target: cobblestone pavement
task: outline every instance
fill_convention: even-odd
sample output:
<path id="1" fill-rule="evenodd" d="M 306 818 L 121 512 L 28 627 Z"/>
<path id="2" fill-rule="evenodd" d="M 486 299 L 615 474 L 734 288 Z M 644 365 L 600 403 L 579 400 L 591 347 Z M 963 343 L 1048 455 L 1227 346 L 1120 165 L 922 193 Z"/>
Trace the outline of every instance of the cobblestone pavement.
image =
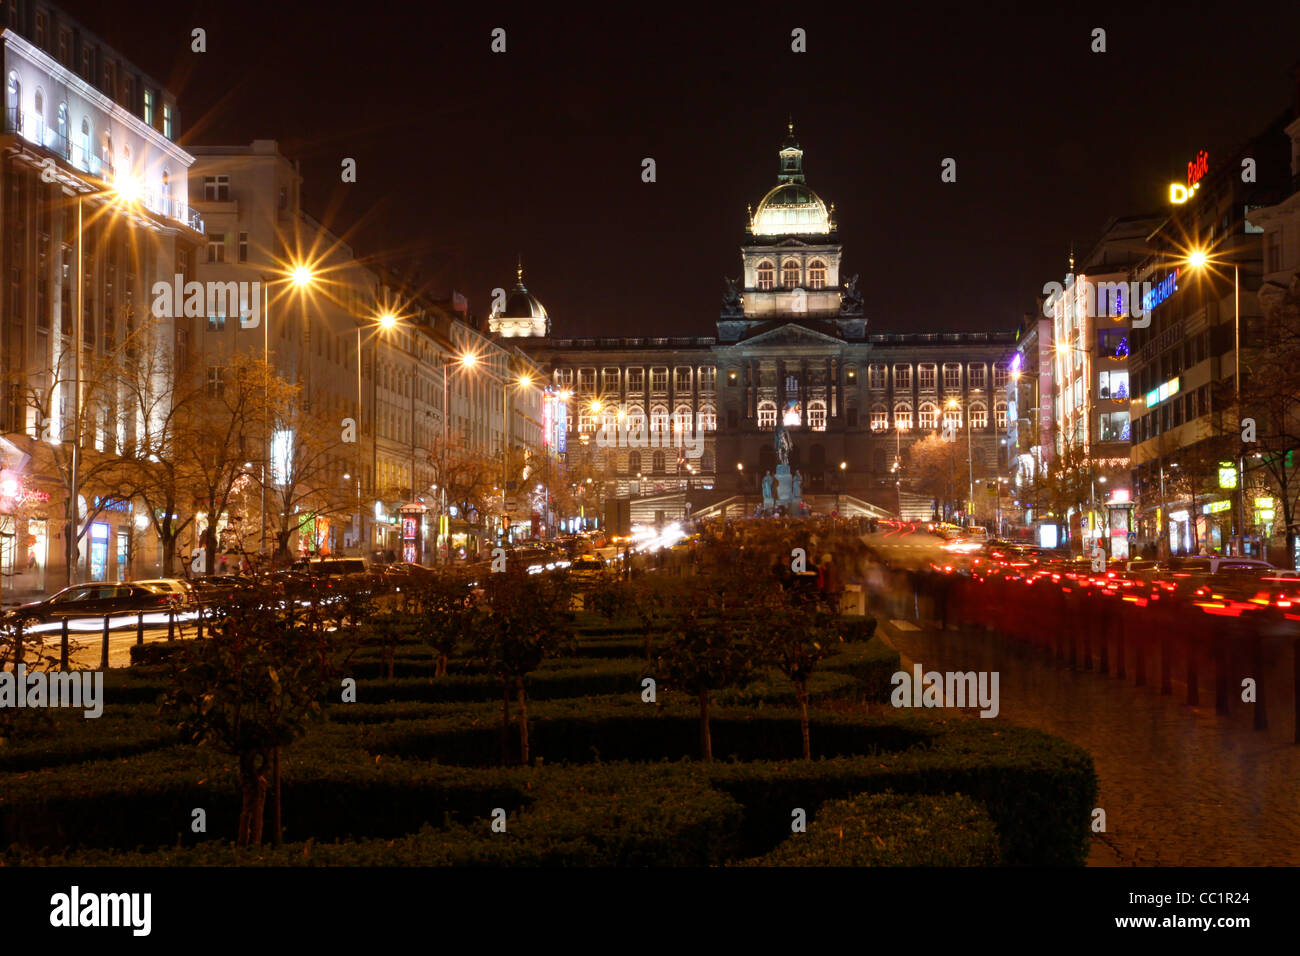
<path id="1" fill-rule="evenodd" d="M 1089 866 L 1235 866 L 1300 864 L 1300 747 L 1290 742 L 1290 722 L 1278 721 L 1270 731 L 1255 731 L 1238 719 L 1215 716 L 1213 699 L 1197 708 L 1185 706 L 1176 686 L 1174 696 L 1160 697 L 1157 687 L 1145 687 L 1094 672 L 1072 671 L 1033 648 L 981 633 L 941 632 L 923 622 L 894 622 L 881 615 L 883 636 L 899 650 L 907 670 L 917 661 L 928 671 L 998 670 L 1001 720 L 1054 733 L 1090 751 L 1099 777 L 1098 806 L 1106 811 L 1106 833 L 1094 834 Z"/>

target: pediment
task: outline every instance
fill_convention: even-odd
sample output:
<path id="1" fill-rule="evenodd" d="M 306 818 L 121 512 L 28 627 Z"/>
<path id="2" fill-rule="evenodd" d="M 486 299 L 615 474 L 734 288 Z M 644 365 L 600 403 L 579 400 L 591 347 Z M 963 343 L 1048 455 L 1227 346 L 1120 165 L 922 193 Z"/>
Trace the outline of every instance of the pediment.
<path id="1" fill-rule="evenodd" d="M 774 328 L 753 334 L 743 339 L 741 343 L 746 347 L 755 346 L 782 348 L 805 346 L 824 346 L 828 345 L 843 346 L 843 340 L 833 335 L 806 327 L 796 322 L 787 322 Z"/>

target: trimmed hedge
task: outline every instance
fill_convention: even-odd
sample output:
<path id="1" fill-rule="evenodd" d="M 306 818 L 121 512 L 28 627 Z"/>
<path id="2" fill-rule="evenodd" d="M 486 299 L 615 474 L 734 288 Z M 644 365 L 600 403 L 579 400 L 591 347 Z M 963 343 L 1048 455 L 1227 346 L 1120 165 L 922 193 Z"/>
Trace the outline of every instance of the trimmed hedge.
<path id="1" fill-rule="evenodd" d="M 999 863 L 999 839 L 992 820 L 983 806 L 963 795 L 907 795 L 884 793 L 828 802 L 808 824 L 806 833 L 792 834 L 770 853 L 741 865 L 752 866 L 987 866 Z"/>
<path id="2" fill-rule="evenodd" d="M 180 865 L 432 865 L 465 866 L 543 865 L 616 866 L 717 865 L 737 855 L 741 810 L 735 801 L 709 786 L 707 779 L 691 766 L 655 768 L 650 774 L 639 766 L 482 772 L 398 766 L 397 778 L 387 787 L 366 789 L 366 807 L 349 807 L 350 814 L 362 809 L 385 830 L 397 824 L 379 819 L 394 811 L 389 801 L 394 794 L 403 798 L 395 813 L 406 818 L 413 793 L 420 792 L 425 822 L 394 838 L 324 843 L 314 840 L 287 844 L 278 851 L 266 846 L 239 851 L 228 843 L 213 841 L 149 852 L 94 849 L 50 854 L 12 846 L 3 859 L 11 865 L 175 866 Z M 316 796 L 329 795 L 346 779 L 337 775 L 319 778 L 307 787 L 286 783 L 285 804 L 290 833 L 318 826 Z M 490 822 L 495 808 L 506 810 L 506 833 L 493 833 Z M 189 821 L 185 802 L 174 806 L 175 820 Z M 355 786 L 341 796 L 354 799 L 359 791 Z"/>

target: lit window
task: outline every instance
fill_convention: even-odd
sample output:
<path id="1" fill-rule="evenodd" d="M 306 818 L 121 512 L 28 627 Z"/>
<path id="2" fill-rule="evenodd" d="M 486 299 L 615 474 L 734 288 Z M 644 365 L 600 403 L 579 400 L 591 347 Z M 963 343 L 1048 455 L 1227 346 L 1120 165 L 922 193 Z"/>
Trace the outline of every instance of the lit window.
<path id="1" fill-rule="evenodd" d="M 163 109 L 163 133 L 166 138 L 173 139 L 173 130 L 172 111 L 169 105 L 164 104 Z"/>
<path id="2" fill-rule="evenodd" d="M 699 430 L 704 431 L 712 431 L 716 430 L 716 412 L 714 406 L 707 404 L 702 406 L 699 415 Z"/>
<path id="3" fill-rule="evenodd" d="M 876 390 L 883 390 L 886 386 L 886 367 L 882 365 L 872 365 L 869 369 L 869 384 L 871 389 Z"/>
<path id="4" fill-rule="evenodd" d="M 655 405 L 651 407 L 650 422 L 651 431 L 659 432 L 663 432 L 667 431 L 669 422 L 669 415 L 667 407 L 663 405 Z"/>
<path id="5" fill-rule="evenodd" d="M 757 287 L 761 290 L 770 290 L 774 287 L 775 277 L 775 267 L 771 261 L 763 260 L 757 267 Z"/>
<path id="6" fill-rule="evenodd" d="M 896 365 L 894 368 L 894 384 L 896 389 L 905 390 L 911 388 L 911 365 Z"/>
<path id="7" fill-rule="evenodd" d="M 826 265 L 822 260 L 814 259 L 809 264 L 808 284 L 811 289 L 823 289 L 826 285 Z"/>
<path id="8" fill-rule="evenodd" d="M 975 429 L 985 429 L 988 425 L 988 416 L 986 407 L 979 404 L 974 404 L 971 408 L 970 415 L 971 423 L 971 427 Z"/>
<path id="9" fill-rule="evenodd" d="M 712 366 L 702 366 L 699 371 L 699 386 L 702 391 L 710 391 L 715 388 L 716 376 L 716 368 Z"/>
<path id="10" fill-rule="evenodd" d="M 776 420 L 776 406 L 774 402 L 768 401 L 761 401 L 757 407 L 757 422 L 759 428 L 775 428 Z"/>
<path id="11" fill-rule="evenodd" d="M 1005 430 L 1007 423 L 1007 406 L 1005 402 L 998 402 L 995 407 L 995 416 L 996 426 L 998 430 Z"/>
<path id="12" fill-rule="evenodd" d="M 145 90 L 143 96 L 143 119 L 146 124 L 152 126 L 154 122 L 154 96 L 152 90 Z"/>
<path id="13" fill-rule="evenodd" d="M 919 425 L 921 429 L 935 429 L 937 426 L 937 421 L 936 406 L 930 403 L 923 403 L 919 409 Z"/>
<path id="14" fill-rule="evenodd" d="M 886 408 L 881 405 L 872 406 L 870 426 L 872 431 L 884 431 L 888 429 L 888 413 Z"/>
<path id="15" fill-rule="evenodd" d="M 795 260 L 791 259 L 784 262 L 782 266 L 782 284 L 784 288 L 789 289 L 795 288 L 799 285 L 801 272 L 799 263 Z"/>
<path id="16" fill-rule="evenodd" d="M 824 431 L 826 428 L 826 407 L 824 402 L 820 400 L 814 400 L 809 403 L 808 414 L 808 424 L 811 429 L 817 431 Z"/>
<path id="17" fill-rule="evenodd" d="M 912 425 L 912 412 L 909 406 L 905 405 L 899 405 L 895 407 L 894 417 L 896 430 L 907 431 L 911 429 Z"/>
<path id="18" fill-rule="evenodd" d="M 950 422 L 953 428 L 960 428 L 962 425 L 962 414 L 960 408 L 944 407 L 943 420 L 946 424 Z"/>

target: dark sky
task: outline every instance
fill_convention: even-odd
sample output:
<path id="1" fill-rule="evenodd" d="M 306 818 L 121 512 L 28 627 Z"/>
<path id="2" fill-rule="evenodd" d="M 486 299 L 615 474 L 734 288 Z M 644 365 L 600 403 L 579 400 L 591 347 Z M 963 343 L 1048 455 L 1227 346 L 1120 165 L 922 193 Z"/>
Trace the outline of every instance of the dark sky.
<path id="1" fill-rule="evenodd" d="M 857 272 L 873 331 L 1011 328 L 1047 280 L 1060 280 L 1071 240 L 1085 253 L 1108 217 L 1156 209 L 1199 149 L 1216 158 L 1293 104 L 1290 66 L 1300 59 L 1300 3 L 1073 5 L 1062 13 L 1012 5 L 958 4 L 877 13 L 882 5 L 738 6 L 712 10 L 701 4 L 528 5 L 357 2 L 312 4 L 136 1 L 129 5 L 65 3 L 67 9 L 180 95 L 183 144 L 232 144 L 272 137 L 304 167 L 304 205 L 364 254 L 419 263 L 436 292 L 456 286 L 485 314 L 492 287 L 512 284 L 515 253 L 523 253 L 527 286 L 546 304 L 556 334 L 714 334 L 724 274 L 737 276 L 746 206 L 774 183 L 787 114 L 793 114 L 809 184 L 837 209 L 846 276 Z M 358 183 L 339 183 L 343 157 L 358 160 Z M 207 53 L 189 52 L 193 27 L 207 29 Z M 1089 52 L 1093 27 L 1106 29 L 1107 53 Z M 944 157 L 957 159 L 957 183 L 939 181 Z M 490 52 L 490 31 L 507 30 L 507 53 Z M 806 29 L 808 53 L 790 52 L 793 28 Z M 642 158 L 657 160 L 658 182 L 641 182 Z"/>

